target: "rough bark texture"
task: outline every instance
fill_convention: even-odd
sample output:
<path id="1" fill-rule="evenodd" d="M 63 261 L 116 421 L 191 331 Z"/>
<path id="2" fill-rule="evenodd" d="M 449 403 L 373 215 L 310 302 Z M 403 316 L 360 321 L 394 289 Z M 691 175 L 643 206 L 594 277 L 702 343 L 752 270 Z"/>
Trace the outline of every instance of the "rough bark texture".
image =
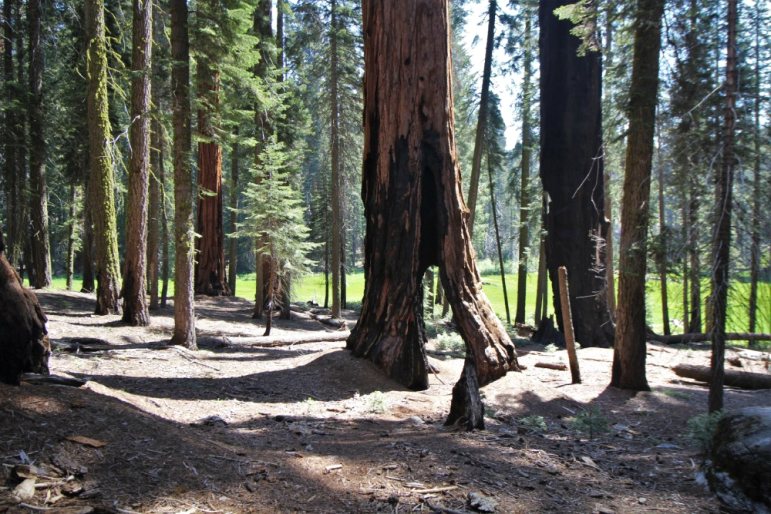
<path id="1" fill-rule="evenodd" d="M 645 374 L 646 351 L 646 323 L 645 294 L 647 263 L 647 243 L 649 220 L 649 205 L 658 82 L 661 23 L 664 0 L 639 0 L 637 6 L 629 106 L 628 110 L 629 122 L 623 191 L 619 256 L 618 304 L 616 312 L 616 328 L 611 385 L 623 389 L 650 391 Z"/>
<path id="2" fill-rule="evenodd" d="M 32 231 L 31 238 L 32 259 L 34 268 L 34 288 L 43 288 L 51 285 L 51 265 L 48 220 L 47 188 L 45 174 L 46 142 L 44 137 L 43 86 L 44 58 L 41 43 L 41 30 L 42 4 L 41 0 L 30 0 L 27 7 L 29 31 L 29 105 L 28 109 L 30 160 L 30 219 Z"/>
<path id="3" fill-rule="evenodd" d="M 132 124 L 130 130 L 131 154 L 128 181 L 128 199 L 127 206 L 125 271 L 123 285 L 123 321 L 135 326 L 145 326 L 149 324 L 149 318 L 146 294 L 147 225 L 148 211 L 148 190 L 150 158 L 150 112 L 151 90 L 152 20 L 152 0 L 133 0 L 131 111 Z"/>
<path id="4" fill-rule="evenodd" d="M 541 70 L 541 153 L 540 174 L 544 188 L 549 196 L 546 247 L 547 264 L 555 299 L 559 297 L 558 292 L 557 268 L 566 265 L 571 279 L 571 304 L 577 341 L 583 346 L 610 346 L 613 340 L 613 328 L 607 304 L 604 249 L 608 225 L 604 215 L 604 198 L 601 129 L 601 73 L 600 54 L 591 51 L 581 58 L 576 54 L 581 40 L 570 34 L 571 22 L 558 20 L 553 13 L 555 8 L 571 2 L 567 0 L 544 0 L 539 5 L 540 33 L 539 41 Z M 555 301 L 554 306 L 560 321 L 559 304 Z"/>
<path id="5" fill-rule="evenodd" d="M 195 294 L 217 296 L 230 294 L 225 271 L 223 216 L 222 163 L 222 148 L 215 140 L 216 111 L 219 103 L 219 71 L 212 68 L 203 61 L 198 63 L 198 132 L 201 139 L 198 144 L 198 203 L 196 231 L 198 235 L 196 242 Z"/>
<path id="6" fill-rule="evenodd" d="M 355 355 L 369 358 L 394 379 L 412 389 L 424 389 L 428 386 L 422 299 L 422 278 L 429 265 L 439 266 L 441 280 L 474 367 L 480 387 L 518 368 L 514 347 L 482 291 L 467 224 L 468 213 L 461 194 L 460 175 L 455 148 L 451 90 L 448 0 L 404 0 L 396 2 L 363 2 L 365 41 L 365 140 L 362 195 L 366 220 L 365 261 L 365 290 L 360 318 L 346 345 Z M 466 412 L 468 405 L 456 406 Z"/>
<path id="7" fill-rule="evenodd" d="M 489 94 L 491 77 L 492 55 L 494 43 L 497 4 L 496 0 L 489 0 L 488 9 L 488 22 L 485 52 L 479 110 L 475 138 L 474 152 L 472 158 L 472 167 L 469 184 L 468 197 L 469 221 L 468 219 L 469 233 L 473 235 L 475 215 L 479 184 L 481 173 L 481 159 L 485 144 L 484 135 L 486 131 L 489 106 Z"/>
<path id="8" fill-rule="evenodd" d="M 88 92 L 87 96 L 90 170 L 89 175 L 89 209 L 92 213 L 97 283 L 97 291 L 96 314 L 102 315 L 120 312 L 118 282 L 120 275 L 120 265 L 117 240 L 117 227 L 115 207 L 113 166 L 110 147 L 112 138 L 108 110 L 107 71 L 107 53 L 105 35 L 104 0 L 85 0 Z"/>
<path id="9" fill-rule="evenodd" d="M 47 320 L 41 309 L 34 293 L 25 289 L 18 274 L 5 258 L 3 237 L 0 231 L 0 382 L 17 385 L 23 372 L 48 373 L 48 359 L 51 352 L 45 324 Z"/>
<path id="10" fill-rule="evenodd" d="M 81 292 L 90 293 L 95 290 L 94 265 L 94 238 L 91 211 L 88 204 L 90 196 L 89 191 L 89 187 L 87 184 L 85 188 L 85 200 L 86 206 L 83 210 L 82 252 L 81 256 L 82 266 L 82 277 Z"/>
<path id="11" fill-rule="evenodd" d="M 761 211 L 766 202 L 762 199 L 761 190 L 761 133 L 760 114 L 761 92 L 760 79 L 761 75 L 760 64 L 760 55 L 761 17 L 760 2 L 756 2 L 755 7 L 755 46 L 754 50 L 755 64 L 754 68 L 755 84 L 753 145 L 754 149 L 751 235 L 750 292 L 748 309 L 749 331 L 754 332 L 757 324 L 758 298 L 758 287 L 761 256 L 760 236 L 761 224 Z"/>
<path id="12" fill-rule="evenodd" d="M 723 156 L 722 165 L 717 175 L 716 184 L 716 225 L 713 238 L 712 253 L 713 258 L 712 277 L 711 311 L 714 322 L 712 329 L 712 347 L 711 366 L 713 375 L 710 382 L 709 403 L 709 411 L 714 412 L 723 409 L 723 386 L 727 304 L 731 230 L 732 191 L 734 168 L 734 135 L 736 120 L 737 56 L 736 52 L 737 0 L 728 0 L 727 47 L 725 93 L 726 97 L 723 132 Z"/>
<path id="13" fill-rule="evenodd" d="M 171 80 L 172 98 L 172 119 L 174 130 L 173 157 L 174 167 L 174 187 L 175 209 L 174 215 L 175 259 L 174 330 L 171 343 L 185 346 L 191 349 L 196 349 L 195 319 L 193 290 L 193 235 L 192 205 L 193 191 L 190 164 L 191 132 L 189 35 L 188 30 L 188 9 L 186 0 L 170 0 L 171 22 L 171 52 L 173 63 Z"/>

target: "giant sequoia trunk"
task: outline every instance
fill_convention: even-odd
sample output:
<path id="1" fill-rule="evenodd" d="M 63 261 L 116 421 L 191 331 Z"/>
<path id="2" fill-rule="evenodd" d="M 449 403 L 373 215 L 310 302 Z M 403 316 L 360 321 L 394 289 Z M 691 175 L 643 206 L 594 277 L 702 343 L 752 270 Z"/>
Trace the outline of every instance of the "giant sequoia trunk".
<path id="1" fill-rule="evenodd" d="M 403 0 L 391 2 L 365 1 L 363 8 L 365 39 L 365 139 L 362 194 L 366 218 L 365 267 L 366 284 L 360 318 L 346 345 L 355 355 L 370 359 L 394 379 L 412 389 L 426 389 L 428 382 L 422 299 L 422 278 L 428 266 L 439 265 L 442 284 L 473 365 L 465 367 L 477 376 L 464 375 L 460 383 L 484 385 L 518 368 L 514 346 L 481 290 L 481 283 L 474 259 L 467 222 L 468 213 L 461 194 L 460 173 L 455 147 L 451 87 L 448 0 Z M 464 390 L 453 397 L 452 412 L 464 417 Z"/>
<path id="2" fill-rule="evenodd" d="M 661 18 L 665 0 L 639 0 L 637 9 L 629 107 L 628 111 L 630 120 L 626 153 L 619 253 L 619 295 L 617 313 L 617 325 L 612 372 L 611 385 L 625 389 L 640 390 L 649 390 L 645 372 L 646 352 L 645 279 L 646 279 L 650 189 L 658 80 Z"/>
<path id="3" fill-rule="evenodd" d="M 105 34 L 104 0 L 86 0 L 85 5 L 88 86 L 87 97 L 89 144 L 89 170 L 88 205 L 92 215 L 97 281 L 97 293 L 96 314 L 120 313 L 118 280 L 120 276 L 114 191 L 114 179 L 110 146 L 112 140 L 108 110 L 107 71 L 107 52 Z"/>
<path id="4" fill-rule="evenodd" d="M 223 217 L 222 162 L 222 147 L 214 140 L 215 136 L 215 114 L 219 100 L 219 72 L 210 68 L 205 62 L 198 62 L 198 94 L 200 105 L 198 113 L 198 129 L 201 140 L 198 144 L 198 183 L 199 191 L 196 232 L 200 235 L 196 240 L 195 293 L 212 296 L 230 295 L 225 269 Z"/>
<path id="5" fill-rule="evenodd" d="M 2 233 L 0 231 L 0 382 L 17 385 L 23 372 L 48 373 L 48 358 L 51 353 L 45 324 L 47 320 L 42 311 L 35 295 L 23 287 L 19 276 L 4 256 L 4 246 Z"/>
<path id="6" fill-rule="evenodd" d="M 541 71 L 541 164 L 540 173 L 543 185 L 549 196 L 546 247 L 547 263 L 555 298 L 559 298 L 557 268 L 567 266 L 570 283 L 570 300 L 576 339 L 584 346 L 610 346 L 613 340 L 613 328 L 607 304 L 605 272 L 605 243 L 608 224 L 604 214 L 604 188 L 601 131 L 601 73 L 600 54 L 590 51 L 584 56 L 577 55 L 580 39 L 570 34 L 572 23 L 558 20 L 553 9 L 570 2 L 566 0 L 543 0 L 539 6 L 540 32 L 539 42 Z M 562 320 L 559 302 L 555 301 L 554 306 L 561 328 Z"/>
<path id="7" fill-rule="evenodd" d="M 133 121 L 130 128 L 131 158 L 130 163 L 126 231 L 126 257 L 123 290 L 124 300 L 123 321 L 135 326 L 145 326 L 149 324 L 149 317 L 146 296 L 148 189 L 150 158 L 150 107 L 151 83 L 150 70 L 152 46 L 152 2 L 148 0 L 133 0 L 133 33 L 131 103 L 131 117 Z"/>

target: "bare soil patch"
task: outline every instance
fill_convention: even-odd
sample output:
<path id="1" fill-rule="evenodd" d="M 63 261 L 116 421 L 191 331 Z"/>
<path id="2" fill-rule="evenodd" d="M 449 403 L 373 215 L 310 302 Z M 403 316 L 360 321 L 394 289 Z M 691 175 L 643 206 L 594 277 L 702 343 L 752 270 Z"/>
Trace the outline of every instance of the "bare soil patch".
<path id="1" fill-rule="evenodd" d="M 679 363 L 708 364 L 708 347 L 648 347 L 648 376 L 653 392 L 635 394 L 608 388 L 611 350 L 590 348 L 578 350 L 584 384 L 570 385 L 570 373 L 535 367 L 536 362 L 568 362 L 564 351 L 548 353 L 538 344 L 520 348 L 520 362 L 528 367 L 485 388 L 488 430 L 471 433 L 457 432 L 442 426 L 463 361 L 454 355 L 431 359 L 438 370 L 427 391 L 411 392 L 383 377 L 372 365 L 348 354 L 343 340 L 265 347 L 272 341 L 343 337 L 305 312 L 294 311 L 292 321 L 275 320 L 271 337 L 261 338 L 265 325 L 250 318 L 252 304 L 235 298 L 197 299 L 199 352 L 166 347 L 173 325 L 171 308 L 154 314 L 149 328 L 123 326 L 117 317 L 92 317 L 93 298 L 85 294 L 46 291 L 37 294 L 49 317 L 49 331 L 53 342 L 78 336 L 105 339 L 113 348 L 96 352 L 55 351 L 50 364 L 52 373 L 89 380 L 83 388 L 48 385 L 0 386 L 0 512 L 185 512 L 472 512 L 492 508 L 497 512 L 718 512 L 717 500 L 695 481 L 700 452 L 686 436 L 687 419 L 706 411 L 707 391 L 704 385 L 675 376 L 670 367 Z M 37 488 L 21 507 L 11 496 L 20 480 L 13 471 L 30 462 L 37 467 Z M 771 404 L 771 391 L 726 390 L 726 408 Z M 583 414 L 608 431 L 592 435 L 576 430 L 573 419 Z M 767 372 L 763 361 L 740 358 L 744 370 Z"/>

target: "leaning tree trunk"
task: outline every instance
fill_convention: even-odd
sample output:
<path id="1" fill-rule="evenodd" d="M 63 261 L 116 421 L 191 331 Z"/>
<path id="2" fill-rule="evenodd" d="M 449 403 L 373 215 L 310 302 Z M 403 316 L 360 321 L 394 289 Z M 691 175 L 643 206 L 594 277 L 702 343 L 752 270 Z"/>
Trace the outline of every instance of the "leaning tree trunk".
<path id="1" fill-rule="evenodd" d="M 115 207 L 113 165 L 109 146 L 112 140 L 108 110 L 107 69 L 107 53 L 105 31 L 104 0 L 85 0 L 85 9 L 88 74 L 88 85 L 87 98 L 90 166 L 89 179 L 89 209 L 92 213 L 97 282 L 97 293 L 96 314 L 101 315 L 120 312 L 118 282 L 120 275 L 120 265 L 117 240 L 117 225 Z"/>
<path id="2" fill-rule="evenodd" d="M 29 44 L 29 110 L 30 178 L 30 217 L 32 232 L 31 238 L 32 258 L 34 269 L 34 288 L 43 288 L 51 285 L 51 265 L 48 218 L 47 190 L 45 172 L 46 143 L 44 135 L 43 88 L 44 59 L 41 36 L 42 0 L 30 0 L 28 4 Z"/>
<path id="3" fill-rule="evenodd" d="M 709 401 L 709 411 L 714 412 L 723 409 L 724 359 L 726 335 L 726 324 L 731 227 L 732 189 L 734 169 L 734 136 L 736 120 L 737 56 L 736 42 L 737 18 L 737 0 L 728 0 L 726 79 L 725 83 L 726 101 L 724 114 L 723 155 L 722 165 L 717 175 L 716 185 L 717 209 L 715 214 L 716 224 L 713 240 L 713 252 L 711 309 L 714 325 L 710 331 L 712 335 L 711 342 L 712 351 L 711 360 L 712 378 L 710 382 Z"/>
<path id="4" fill-rule="evenodd" d="M 422 297 L 422 278 L 428 266 L 439 265 L 440 277 L 473 366 L 467 366 L 476 376 L 463 375 L 459 394 L 453 394 L 453 417 L 478 418 L 467 391 L 477 380 L 480 387 L 504 375 L 508 370 L 519 370 L 514 347 L 482 290 L 467 223 L 468 212 L 463 201 L 455 142 L 450 79 L 449 0 L 404 0 L 391 2 L 365 1 L 363 7 L 365 38 L 365 138 L 362 195 L 366 221 L 365 258 L 365 290 L 360 317 L 346 345 L 357 356 L 369 358 L 394 379 L 412 389 L 428 388 Z"/>
<path id="5" fill-rule="evenodd" d="M 175 210 L 174 215 L 175 257 L 174 332 L 170 343 L 186 346 L 191 349 L 197 349 L 195 329 L 193 269 L 194 262 L 193 227 L 192 212 L 193 188 L 190 164 L 190 152 L 192 136 L 190 122 L 191 116 L 189 82 L 190 72 L 188 19 L 188 9 L 186 0 L 170 0 L 171 24 L 171 54 L 173 65 L 171 78 L 172 116 L 174 131 L 173 153 Z"/>
<path id="6" fill-rule="evenodd" d="M 648 235 L 650 188 L 658 81 L 661 20 L 665 0 L 639 0 L 637 8 L 629 108 L 629 122 L 621 221 L 621 236 L 619 248 L 619 295 L 616 316 L 617 324 L 611 383 L 615 387 L 634 390 L 650 390 L 645 374 L 646 352 L 645 285 L 647 265 L 647 239 Z"/>
<path id="7" fill-rule="evenodd" d="M 488 20 L 487 33 L 481 90 L 480 95 L 480 102 L 476 129 L 474 150 L 472 158 L 472 167 L 468 189 L 469 233 L 473 235 L 475 216 L 481 169 L 482 154 L 484 147 L 484 135 L 486 131 L 489 107 L 489 96 L 491 77 L 492 55 L 495 36 L 495 23 L 497 8 L 497 0 L 489 0 L 488 9 Z"/>
<path id="8" fill-rule="evenodd" d="M 608 225 L 604 215 L 604 189 L 601 130 L 601 61 L 598 52 L 589 51 L 584 57 L 576 55 L 581 40 L 571 34 L 572 22 L 558 20 L 552 11 L 570 0 L 544 0 L 539 4 L 541 81 L 541 179 L 550 199 L 547 217 L 546 256 L 555 298 L 559 298 L 557 272 L 559 266 L 566 266 L 571 279 L 570 300 L 576 339 L 584 346 L 611 346 L 613 339 L 613 328 L 607 303 L 605 272 L 605 243 Z M 562 320 L 559 302 L 555 301 L 554 305 L 561 328 Z"/>
<path id="9" fill-rule="evenodd" d="M 133 0 L 132 73 L 131 96 L 131 115 L 132 123 L 130 129 L 131 156 L 129 169 L 126 235 L 126 255 L 123 288 L 123 321 L 134 326 L 145 326 L 149 324 L 149 318 L 146 294 L 148 191 L 150 156 L 150 136 L 151 65 L 152 43 L 152 0 Z"/>

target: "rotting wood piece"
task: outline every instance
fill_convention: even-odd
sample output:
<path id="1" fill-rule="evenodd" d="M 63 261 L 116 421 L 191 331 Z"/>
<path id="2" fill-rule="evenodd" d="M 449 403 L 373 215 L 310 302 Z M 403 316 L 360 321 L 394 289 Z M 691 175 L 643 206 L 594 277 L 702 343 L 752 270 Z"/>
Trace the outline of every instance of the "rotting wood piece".
<path id="1" fill-rule="evenodd" d="M 555 363 L 539 362 L 534 365 L 534 367 L 556 370 L 563 371 L 567 370 L 567 365 L 560 363 Z"/>
<path id="2" fill-rule="evenodd" d="M 731 370 L 726 370 L 725 373 L 724 385 L 729 386 L 738 387 L 744 389 L 771 389 L 771 374 Z M 680 364 L 671 369 L 679 376 L 709 383 L 713 374 L 709 366 L 705 366 Z"/>
<path id="3" fill-rule="evenodd" d="M 50 351 L 46 325 L 47 320 L 34 293 L 24 288 L 20 277 L 5 257 L 2 233 L 0 231 L 0 381 L 8 384 L 19 385 L 21 373 L 28 372 L 47 374 Z"/>

